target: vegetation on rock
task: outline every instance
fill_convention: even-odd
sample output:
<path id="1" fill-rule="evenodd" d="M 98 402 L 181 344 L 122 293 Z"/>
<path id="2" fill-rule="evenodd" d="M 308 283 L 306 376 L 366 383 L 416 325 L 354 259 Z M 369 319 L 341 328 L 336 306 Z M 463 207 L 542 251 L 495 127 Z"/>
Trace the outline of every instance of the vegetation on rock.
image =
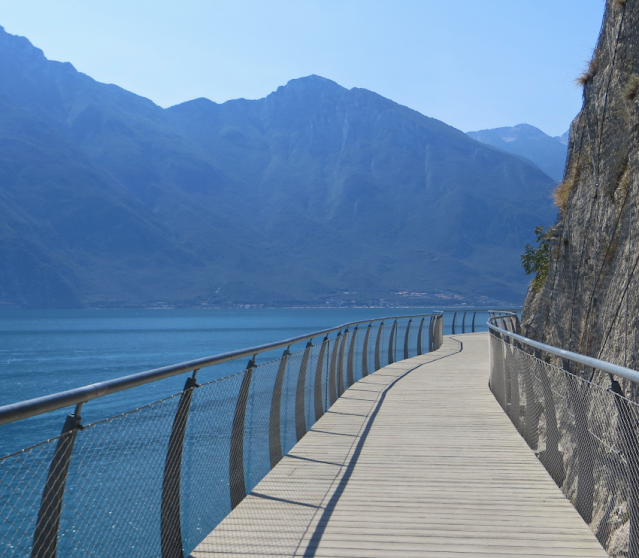
<path id="1" fill-rule="evenodd" d="M 540 291 L 547 279 L 549 270 L 550 248 L 550 235 L 548 231 L 544 231 L 544 226 L 538 226 L 535 231 L 537 245 L 536 247 L 526 244 L 524 254 L 521 256 L 522 266 L 527 274 L 535 274 L 531 284 L 533 291 L 536 292 Z"/>

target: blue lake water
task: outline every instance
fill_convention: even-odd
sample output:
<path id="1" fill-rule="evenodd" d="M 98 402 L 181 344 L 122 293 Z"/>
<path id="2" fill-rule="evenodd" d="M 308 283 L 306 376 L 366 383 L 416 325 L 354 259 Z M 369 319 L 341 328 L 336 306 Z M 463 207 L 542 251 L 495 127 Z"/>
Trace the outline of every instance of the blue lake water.
<path id="1" fill-rule="evenodd" d="M 428 313 L 433 309 L 250 309 L 92 310 L 0 311 L 0 406 L 150 369 L 233 350 L 280 340 L 354 321 L 394 315 Z M 103 398 L 89 403 L 83 408 L 83 422 L 87 423 L 138 407 L 180 391 L 186 376 L 180 376 Z M 0 456 L 57 435 L 70 408 L 0 427 Z M 242 369 L 236 362 L 203 370 L 198 378 L 203 381 L 226 376 Z M 483 313 L 477 319 L 477 327 L 484 329 L 487 315 Z M 449 329 L 452 316 L 447 314 L 446 325 Z M 262 355 L 262 361 L 270 355 Z"/>

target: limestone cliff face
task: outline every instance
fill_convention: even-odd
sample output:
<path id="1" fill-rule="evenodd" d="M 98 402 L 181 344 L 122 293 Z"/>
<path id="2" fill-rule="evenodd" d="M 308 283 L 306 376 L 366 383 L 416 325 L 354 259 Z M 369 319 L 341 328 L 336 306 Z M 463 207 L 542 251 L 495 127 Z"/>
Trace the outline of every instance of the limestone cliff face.
<path id="1" fill-rule="evenodd" d="M 543 342 L 634 368 L 639 368 L 638 340 L 639 308 L 639 214 L 637 208 L 639 181 L 639 0 L 608 0 L 598 45 L 588 69 L 581 79 L 584 87 L 583 109 L 571 125 L 566 174 L 554 195 L 560 210 L 556 225 L 552 230 L 550 267 L 547 281 L 539 293 L 529 290 L 524 309 L 524 333 Z"/>

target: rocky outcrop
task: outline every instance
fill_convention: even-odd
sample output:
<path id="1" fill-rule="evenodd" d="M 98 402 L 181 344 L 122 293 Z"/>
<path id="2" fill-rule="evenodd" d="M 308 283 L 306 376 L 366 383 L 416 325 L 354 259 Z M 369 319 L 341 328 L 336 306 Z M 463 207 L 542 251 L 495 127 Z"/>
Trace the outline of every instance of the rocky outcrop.
<path id="1" fill-rule="evenodd" d="M 599 42 L 587 70 L 579 80 L 584 88 L 583 109 L 571 125 L 568 157 L 564 179 L 554 192 L 560 215 L 551 233 L 550 267 L 547 281 L 539 292 L 529 291 L 525 304 L 523 328 L 527 335 L 552 345 L 634 368 L 639 367 L 638 339 L 639 301 L 639 213 L 637 209 L 639 182 L 639 0 L 608 0 Z"/>

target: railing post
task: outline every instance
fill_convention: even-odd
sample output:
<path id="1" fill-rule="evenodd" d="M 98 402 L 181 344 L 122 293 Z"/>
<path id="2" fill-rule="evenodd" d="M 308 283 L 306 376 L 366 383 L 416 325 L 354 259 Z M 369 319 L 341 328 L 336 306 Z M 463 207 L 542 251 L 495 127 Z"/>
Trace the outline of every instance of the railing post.
<path id="1" fill-rule="evenodd" d="M 517 352 L 522 371 L 524 381 L 525 405 L 525 415 L 524 419 L 525 423 L 524 438 L 530 447 L 535 451 L 538 449 L 539 433 L 539 419 L 543 411 L 543 405 L 535 388 L 535 376 L 530 365 L 530 358 L 527 353 L 525 357 L 523 352 Z"/>
<path id="2" fill-rule="evenodd" d="M 521 334 L 521 330 L 519 317 L 516 311 L 514 313 L 514 326 L 515 330 L 514 333 L 519 334 Z"/>
<path id="3" fill-rule="evenodd" d="M 571 371 L 571 362 L 567 359 L 562 359 L 564 372 L 573 408 L 576 434 L 577 474 L 577 487 L 575 501 L 575 507 L 586 523 L 591 523 L 594 493 L 594 462 L 595 456 L 592 450 L 592 437 L 588 425 L 588 414 L 587 403 L 583 392 L 589 388 L 588 383 L 581 389 L 579 379 Z"/>
<path id="4" fill-rule="evenodd" d="M 245 498 L 246 494 L 244 471 L 244 428 L 246 411 L 250 388 L 253 372 L 256 367 L 255 360 L 257 356 L 255 354 L 248 364 L 242 380 L 236 404 L 231 434 L 229 462 L 229 483 L 231 503 L 232 510 Z"/>
<path id="5" fill-rule="evenodd" d="M 31 558 L 55 558 L 57 551 L 57 544 L 59 525 L 66 482 L 74 445 L 78 430 L 82 429 L 80 411 L 83 404 L 78 404 L 75 409 L 74 413 L 67 416 L 52 459 L 39 510 L 34 535 Z"/>
<path id="6" fill-rule="evenodd" d="M 334 345 L 331 356 L 329 372 L 328 383 L 329 407 L 333 405 L 338 398 L 336 377 L 337 371 L 337 358 L 341 344 L 341 340 L 342 332 L 340 331 L 334 341 Z"/>
<path id="7" fill-rule="evenodd" d="M 456 334 L 456 324 L 457 312 L 455 312 L 453 317 L 452 326 L 452 330 L 451 334 Z"/>
<path id="8" fill-rule="evenodd" d="M 506 366 L 505 345 L 502 343 L 498 333 L 489 329 L 489 339 L 491 351 L 489 385 L 490 389 L 501 407 L 506 414 L 508 413 Z"/>
<path id="9" fill-rule="evenodd" d="M 161 510 L 161 523 L 160 527 L 161 539 L 162 558 L 183 558 L 183 545 L 180 514 L 180 487 L 182 458 L 184 438 L 192 399 L 193 391 L 197 386 L 196 379 L 197 369 L 192 376 L 187 378 L 174 419 L 171 435 L 169 441 L 165 465 L 162 491 Z"/>
<path id="10" fill-rule="evenodd" d="M 349 332 L 348 327 L 344 332 L 341 342 L 339 351 L 338 360 L 337 388 L 338 399 L 343 394 L 345 390 L 344 383 L 344 357 L 345 347 L 347 343 Z"/>
<path id="11" fill-rule="evenodd" d="M 546 428 L 545 451 L 540 455 L 540 459 L 557 485 L 561 488 L 566 476 L 563 461 L 563 455 L 559 448 L 561 440 L 561 434 L 559 430 L 554 401 L 552 387 L 546 371 L 545 363 L 539 367 L 539 376 L 541 383 L 543 398 L 543 411 L 545 416 Z M 541 353 L 537 349 L 534 356 L 540 361 Z"/>
<path id="12" fill-rule="evenodd" d="M 429 324 L 429 352 L 434 352 L 436 343 L 435 334 L 435 325 L 437 321 L 437 316 L 431 316 Z"/>
<path id="13" fill-rule="evenodd" d="M 380 353 L 381 345 L 381 340 L 384 322 L 381 322 L 379 327 L 376 341 L 375 352 L 375 372 L 381 368 L 381 357 Z"/>
<path id="14" fill-rule="evenodd" d="M 475 330 L 475 321 L 477 312 L 475 310 L 473 314 L 472 325 L 472 331 L 474 334 Z"/>
<path id="15" fill-rule="evenodd" d="M 397 319 L 393 323 L 391 330 L 389 342 L 388 359 L 388 364 L 393 364 L 395 355 L 394 354 L 394 342 L 396 333 L 397 325 Z"/>
<path id="16" fill-rule="evenodd" d="M 354 374 L 354 357 L 358 326 L 356 326 L 353 331 L 347 361 L 347 382 L 349 388 L 355 383 Z"/>
<path id="17" fill-rule="evenodd" d="M 407 322 L 406 332 L 404 340 L 404 359 L 408 359 L 409 357 L 409 334 L 412 321 L 412 319 L 409 319 L 408 324 Z"/>
<path id="18" fill-rule="evenodd" d="M 314 391 L 314 401 L 315 421 L 319 420 L 324 415 L 324 406 L 322 396 L 322 389 L 323 385 L 322 381 L 325 356 L 329 340 L 327 335 L 323 340 L 316 368 Z"/>
<path id="19" fill-rule="evenodd" d="M 467 313 L 468 312 L 464 311 L 462 319 L 462 334 L 466 333 L 465 328 L 465 322 Z"/>
<path id="20" fill-rule="evenodd" d="M 282 457 L 281 430 L 280 424 L 281 416 L 281 407 L 282 389 L 289 354 L 290 356 L 289 348 L 286 348 L 281 358 L 273 390 L 271 405 L 269 427 L 269 451 L 271 470 L 275 467 Z"/>
<path id="21" fill-rule="evenodd" d="M 443 343 L 443 325 L 444 319 L 443 314 L 440 314 L 435 324 L 436 328 L 436 343 L 435 350 L 439 349 Z"/>
<path id="22" fill-rule="evenodd" d="M 629 536 L 628 556 L 634 558 L 639 556 L 639 466 L 637 459 L 639 455 L 639 444 L 636 431 L 636 416 L 624 394 L 620 384 L 611 377 L 610 389 L 615 395 L 615 402 L 620 419 L 620 429 L 623 435 L 623 446 L 628 468 L 628 483 L 629 487 L 628 498 Z"/>
<path id="23" fill-rule="evenodd" d="M 367 328 L 364 340 L 362 356 L 362 377 L 366 377 L 368 374 L 368 346 L 370 334 L 372 328 L 372 324 L 371 322 Z"/>
<path id="24" fill-rule="evenodd" d="M 520 415 L 521 408 L 520 403 L 520 371 L 516 361 L 516 349 L 512 346 L 506 349 L 506 362 L 508 365 L 508 358 L 511 362 L 511 366 L 507 366 L 508 370 L 508 376 L 510 380 L 510 396 L 509 401 L 510 405 L 508 414 L 516 429 L 522 434 Z"/>
<path id="25" fill-rule="evenodd" d="M 425 319 L 425 317 L 423 317 L 420 323 L 419 330 L 418 328 L 417 345 L 417 355 L 419 356 L 423 354 L 422 347 L 422 341 L 423 327 Z"/>
<path id="26" fill-rule="evenodd" d="M 299 372 L 296 392 L 295 409 L 295 414 L 296 434 L 298 443 L 307 432 L 306 423 L 305 396 L 306 392 L 305 388 L 308 363 L 312 346 L 312 338 L 307 344 L 303 354 Z"/>

